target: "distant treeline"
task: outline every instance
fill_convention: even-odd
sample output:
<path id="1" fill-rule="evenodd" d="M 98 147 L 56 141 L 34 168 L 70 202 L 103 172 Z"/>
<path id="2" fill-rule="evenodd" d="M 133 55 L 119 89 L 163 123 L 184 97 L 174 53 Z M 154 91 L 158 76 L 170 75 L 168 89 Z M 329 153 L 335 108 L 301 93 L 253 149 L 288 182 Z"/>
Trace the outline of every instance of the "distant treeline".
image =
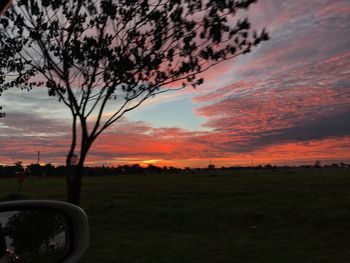
<path id="1" fill-rule="evenodd" d="M 224 167 L 218 168 L 211 164 L 206 168 L 178 168 L 169 166 L 159 167 L 151 164 L 146 167 L 142 167 L 138 164 L 130 165 L 123 165 L 115 167 L 97 166 L 99 167 L 85 167 L 84 174 L 86 176 L 107 176 L 111 175 L 136 174 L 142 175 L 151 174 L 157 174 L 188 173 L 197 173 L 217 171 L 242 170 L 257 170 L 262 169 L 266 170 L 268 169 L 272 170 L 289 169 L 305 169 L 346 168 L 350 168 L 350 164 L 342 163 L 344 162 L 329 164 L 331 165 L 323 165 L 317 160 L 314 165 L 288 166 L 277 166 L 268 164 L 263 166 L 262 165 L 252 166 L 242 166 Z M 43 177 L 52 176 L 61 177 L 67 174 L 67 166 L 55 166 L 51 164 L 39 165 L 41 164 L 31 164 L 26 166 L 22 165 L 22 162 L 17 162 L 11 166 L 0 166 L 0 178 L 25 176 L 26 177 L 34 176 Z"/>
<path id="2" fill-rule="evenodd" d="M 20 162 L 16 162 L 13 166 L 0 166 L 0 177 L 16 177 L 23 176 L 27 177 L 32 176 L 44 177 L 49 176 L 65 176 L 69 169 L 65 166 L 55 166 L 51 164 L 39 165 L 41 164 L 32 164 L 25 166 Z M 137 164 L 132 165 L 125 165 L 114 167 L 99 166 L 97 167 L 84 167 L 84 175 L 89 176 L 121 175 L 124 174 L 149 174 L 160 173 L 164 172 L 177 173 L 183 170 L 178 168 L 172 167 L 158 167 L 154 165 L 150 165 L 144 168 Z"/>

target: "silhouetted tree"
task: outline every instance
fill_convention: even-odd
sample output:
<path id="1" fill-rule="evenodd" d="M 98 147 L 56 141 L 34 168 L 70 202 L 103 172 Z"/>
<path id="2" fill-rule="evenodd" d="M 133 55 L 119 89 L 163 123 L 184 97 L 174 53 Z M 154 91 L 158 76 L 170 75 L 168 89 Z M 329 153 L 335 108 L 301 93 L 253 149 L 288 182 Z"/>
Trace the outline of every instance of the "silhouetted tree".
<path id="1" fill-rule="evenodd" d="M 42 84 L 41 82 L 31 81 L 30 78 L 35 75 L 36 70 L 32 67 L 30 65 L 29 61 L 23 59 L 16 54 L 21 51 L 24 44 L 28 42 L 28 39 L 18 39 L 18 41 L 7 34 L 7 32 L 9 29 L 9 24 L 7 19 L 0 17 L 0 24 L 1 22 L 0 31 L 0 96 L 4 90 L 15 87 L 28 90 L 37 85 Z M 11 0 L 0 0 L 0 15 L 2 16 L 4 11 L 9 7 Z M 20 74 L 11 74 L 15 72 Z"/>
<path id="2" fill-rule="evenodd" d="M 26 167 L 26 171 L 27 171 L 29 175 L 34 176 L 43 176 L 43 168 L 40 164 L 36 163 L 32 164 L 31 164 Z"/>
<path id="3" fill-rule="evenodd" d="M 4 230 L 6 233 L 6 235 L 10 237 L 12 241 L 10 245 L 15 248 L 16 254 L 35 254 L 39 253 L 42 246 L 44 245 L 48 245 L 49 240 L 55 235 L 60 232 L 65 231 L 65 226 L 60 216 L 58 216 L 55 212 L 35 210 L 22 210 L 24 211 L 19 211 L 9 218 Z"/>
<path id="4" fill-rule="evenodd" d="M 24 171 L 24 169 L 22 161 L 18 161 L 14 163 L 15 167 L 15 172 L 18 173 L 23 173 Z"/>
<path id="5" fill-rule="evenodd" d="M 332 163 L 331 166 L 333 168 L 339 168 L 339 164 L 337 163 Z"/>
<path id="6" fill-rule="evenodd" d="M 314 166 L 316 168 L 321 168 L 321 162 L 318 160 L 316 160 Z"/>
<path id="7" fill-rule="evenodd" d="M 163 169 L 159 167 L 151 164 L 149 164 L 146 169 L 148 173 L 157 173 L 159 174 L 162 170 Z"/>
<path id="8" fill-rule="evenodd" d="M 274 167 L 270 164 L 268 164 L 263 167 L 266 169 L 272 169 Z"/>
<path id="9" fill-rule="evenodd" d="M 54 173 L 55 167 L 50 163 L 46 164 L 45 164 L 43 168 L 44 175 L 47 176 L 52 176 Z"/>
<path id="10" fill-rule="evenodd" d="M 89 150 L 97 137 L 107 128 L 127 113 L 155 95 L 184 88 L 188 86 L 196 87 L 204 81 L 199 75 L 218 63 L 250 52 L 252 47 L 269 38 L 265 30 L 258 32 L 251 30 L 248 19 L 239 19 L 235 16 L 238 11 L 247 9 L 257 0 L 235 0 L 225 1 L 203 0 L 123 0 L 119 1 L 107 0 L 17 0 L 0 21 L 0 28 L 3 32 L 2 46 L 15 48 L 14 60 L 18 59 L 18 64 L 22 66 L 22 71 L 12 67 L 10 70 L 20 72 L 19 76 L 25 78 L 25 83 L 30 84 L 33 74 L 44 79 L 50 96 L 56 96 L 60 102 L 69 108 L 72 116 L 72 138 L 65 164 L 70 167 L 73 154 L 78 153 L 78 162 L 67 176 L 68 200 L 75 204 L 79 203 L 84 163 Z"/>

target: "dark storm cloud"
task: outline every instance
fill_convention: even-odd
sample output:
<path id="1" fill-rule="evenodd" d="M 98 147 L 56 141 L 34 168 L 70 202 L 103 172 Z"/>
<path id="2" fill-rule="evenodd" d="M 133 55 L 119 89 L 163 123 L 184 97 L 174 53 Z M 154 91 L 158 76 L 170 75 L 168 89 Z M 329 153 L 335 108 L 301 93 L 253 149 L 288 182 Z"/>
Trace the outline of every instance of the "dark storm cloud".
<path id="1" fill-rule="evenodd" d="M 306 142 L 314 140 L 320 140 L 332 138 L 341 138 L 350 136 L 350 124 L 349 120 L 350 116 L 350 107 L 347 111 L 338 113 L 319 119 L 313 120 L 309 122 L 291 127 L 279 129 L 272 129 L 268 131 L 253 133 L 249 135 L 252 139 L 244 142 L 240 146 L 246 151 L 250 151 L 267 146 L 295 142 Z"/>

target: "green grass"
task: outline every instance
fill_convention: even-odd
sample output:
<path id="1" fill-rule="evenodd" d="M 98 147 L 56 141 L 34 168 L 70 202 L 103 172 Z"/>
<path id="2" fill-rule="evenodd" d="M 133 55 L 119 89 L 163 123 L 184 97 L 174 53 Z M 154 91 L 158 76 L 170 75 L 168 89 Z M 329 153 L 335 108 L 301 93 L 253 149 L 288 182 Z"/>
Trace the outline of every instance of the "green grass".
<path id="1" fill-rule="evenodd" d="M 350 170 L 338 170 L 316 171 L 245 171 L 229 172 L 215 176 L 208 174 L 197 175 L 143 176 L 90 177 L 84 179 L 82 201 L 81 206 L 88 212 L 91 234 L 90 247 L 81 262 L 209 262 L 263 262 L 334 263 L 350 262 Z M 22 194 L 27 198 L 52 199 L 65 200 L 64 179 L 54 178 L 31 178 L 24 182 Z M 17 191 L 17 183 L 15 179 L 1 179 L 0 184 L 0 198 Z"/>

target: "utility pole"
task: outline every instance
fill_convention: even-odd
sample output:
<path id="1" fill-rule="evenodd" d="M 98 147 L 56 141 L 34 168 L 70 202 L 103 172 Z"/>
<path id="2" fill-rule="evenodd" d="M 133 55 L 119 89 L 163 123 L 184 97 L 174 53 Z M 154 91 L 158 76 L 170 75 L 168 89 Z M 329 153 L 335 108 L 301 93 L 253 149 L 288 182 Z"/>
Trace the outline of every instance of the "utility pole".
<path id="1" fill-rule="evenodd" d="M 38 151 L 37 164 L 40 164 L 40 151 Z"/>

